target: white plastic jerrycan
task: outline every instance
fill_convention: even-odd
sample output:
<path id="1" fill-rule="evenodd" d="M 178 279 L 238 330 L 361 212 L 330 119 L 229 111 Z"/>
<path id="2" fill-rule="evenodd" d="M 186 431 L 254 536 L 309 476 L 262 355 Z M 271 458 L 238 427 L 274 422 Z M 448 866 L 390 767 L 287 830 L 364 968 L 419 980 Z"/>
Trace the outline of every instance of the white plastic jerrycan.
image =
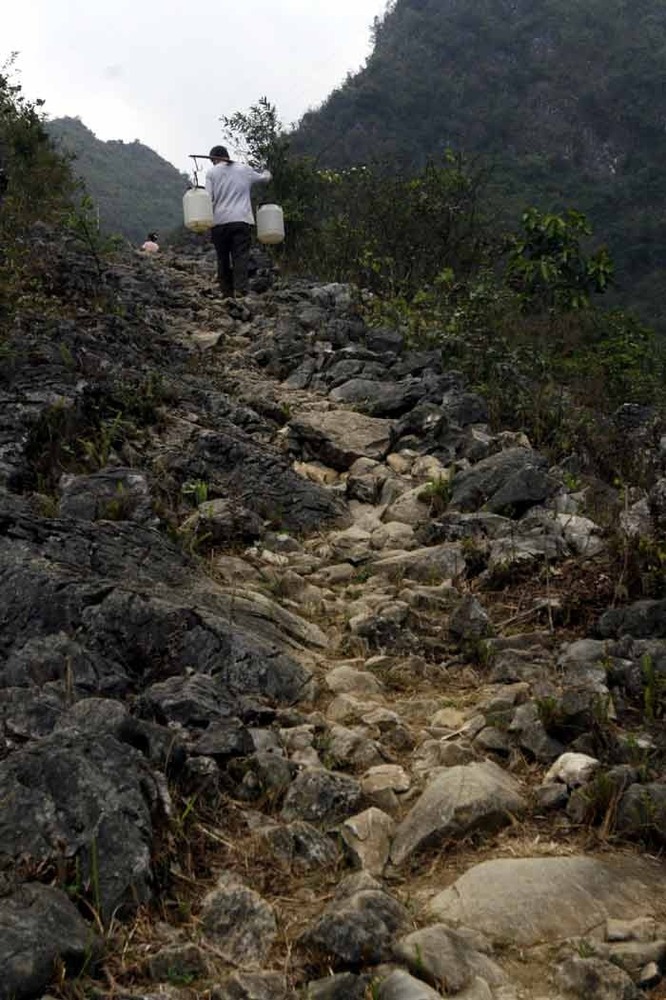
<path id="1" fill-rule="evenodd" d="M 266 204 L 259 207 L 256 214 L 257 230 L 257 240 L 263 244 L 277 244 L 282 243 L 285 237 L 284 218 L 283 210 L 279 205 L 271 204 Z"/>
<path id="2" fill-rule="evenodd" d="M 213 226 L 213 210 L 211 198 L 207 190 L 201 187 L 196 187 L 188 189 L 183 198 L 183 210 L 185 227 L 196 232 L 204 232 Z"/>

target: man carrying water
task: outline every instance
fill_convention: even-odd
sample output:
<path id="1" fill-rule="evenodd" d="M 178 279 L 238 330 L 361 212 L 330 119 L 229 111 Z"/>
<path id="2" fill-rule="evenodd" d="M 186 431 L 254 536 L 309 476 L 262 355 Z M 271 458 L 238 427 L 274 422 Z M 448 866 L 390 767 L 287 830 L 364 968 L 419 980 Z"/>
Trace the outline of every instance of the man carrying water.
<path id="1" fill-rule="evenodd" d="M 248 267 L 251 242 L 251 227 L 255 224 L 250 195 L 252 186 L 258 182 L 269 182 L 272 176 L 269 170 L 258 171 L 244 164 L 232 161 L 225 146 L 214 146 L 209 153 L 213 166 L 207 173 L 205 183 L 213 203 L 213 223 L 211 238 L 217 254 L 219 283 L 223 295 L 229 297 L 245 296 L 248 289 Z"/>

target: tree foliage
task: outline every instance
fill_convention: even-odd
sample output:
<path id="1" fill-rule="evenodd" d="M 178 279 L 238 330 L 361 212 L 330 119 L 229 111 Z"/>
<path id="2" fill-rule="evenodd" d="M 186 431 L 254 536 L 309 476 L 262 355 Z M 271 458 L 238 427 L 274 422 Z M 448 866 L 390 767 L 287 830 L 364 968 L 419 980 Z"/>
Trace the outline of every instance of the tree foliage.
<path id="1" fill-rule="evenodd" d="M 666 7 L 658 0 L 469 0 L 395 0 L 374 27 L 374 47 L 365 67 L 336 90 L 318 110 L 306 114 L 293 138 L 295 148 L 329 167 L 342 168 L 379 159 L 415 171 L 448 148 L 492 160 L 496 211 L 507 222 L 535 203 L 556 214 L 574 204 L 585 214 L 617 263 L 619 278 L 615 298 L 626 306 L 639 306 L 646 320 L 664 324 L 662 248 L 666 238 L 665 216 L 666 92 L 662 85 L 666 67 Z"/>
<path id="2" fill-rule="evenodd" d="M 100 227 L 103 234 L 119 234 L 136 244 L 143 243 L 148 232 L 155 231 L 164 235 L 182 225 L 182 197 L 188 186 L 188 178 L 150 148 L 137 141 L 131 142 L 99 140 L 78 118 L 60 118 L 47 123 L 47 132 L 62 152 L 71 158 L 73 173 L 82 180 L 99 216 Z"/>

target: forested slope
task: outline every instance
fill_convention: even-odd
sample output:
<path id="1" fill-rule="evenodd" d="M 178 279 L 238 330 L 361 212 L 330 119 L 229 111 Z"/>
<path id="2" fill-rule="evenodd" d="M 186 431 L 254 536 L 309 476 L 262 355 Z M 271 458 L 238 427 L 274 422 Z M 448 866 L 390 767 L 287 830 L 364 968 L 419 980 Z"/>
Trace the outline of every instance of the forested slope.
<path id="1" fill-rule="evenodd" d="M 99 209 L 101 228 L 108 233 L 119 233 L 135 243 L 143 241 L 148 231 L 155 230 L 163 234 L 179 226 L 182 221 L 181 198 L 188 185 L 186 176 L 148 147 L 137 141 L 131 143 L 99 140 L 78 118 L 60 118 L 47 123 L 48 132 L 61 148 L 74 156 L 73 172 L 84 180 L 88 192 Z"/>
<path id="2" fill-rule="evenodd" d="M 573 205 L 588 213 L 597 234 L 607 241 L 618 264 L 623 304 L 637 306 L 651 322 L 660 323 L 665 287 L 660 270 L 665 230 L 666 183 L 664 177 L 666 98 L 662 83 L 666 69 L 666 9 L 656 0 L 585 0 L 397 0 L 375 24 L 375 46 L 365 68 L 332 94 L 321 108 L 305 115 L 295 138 L 297 148 L 313 155 L 326 165 L 340 166 L 377 159 L 412 169 L 448 147 L 487 157 L 493 166 L 491 184 L 507 218 L 531 201 L 545 208 Z"/>

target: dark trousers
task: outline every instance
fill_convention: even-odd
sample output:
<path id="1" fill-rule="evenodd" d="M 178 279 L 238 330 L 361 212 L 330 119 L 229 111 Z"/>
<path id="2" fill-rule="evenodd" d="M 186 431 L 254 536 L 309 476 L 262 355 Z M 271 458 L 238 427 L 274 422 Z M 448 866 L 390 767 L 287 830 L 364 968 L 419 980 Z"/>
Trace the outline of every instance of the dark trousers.
<path id="1" fill-rule="evenodd" d="M 230 297 L 236 294 L 245 294 L 248 289 L 248 268 L 251 243 L 251 226 L 243 221 L 212 226 L 211 235 L 212 241 L 216 251 L 218 266 L 218 281 L 223 294 Z"/>

